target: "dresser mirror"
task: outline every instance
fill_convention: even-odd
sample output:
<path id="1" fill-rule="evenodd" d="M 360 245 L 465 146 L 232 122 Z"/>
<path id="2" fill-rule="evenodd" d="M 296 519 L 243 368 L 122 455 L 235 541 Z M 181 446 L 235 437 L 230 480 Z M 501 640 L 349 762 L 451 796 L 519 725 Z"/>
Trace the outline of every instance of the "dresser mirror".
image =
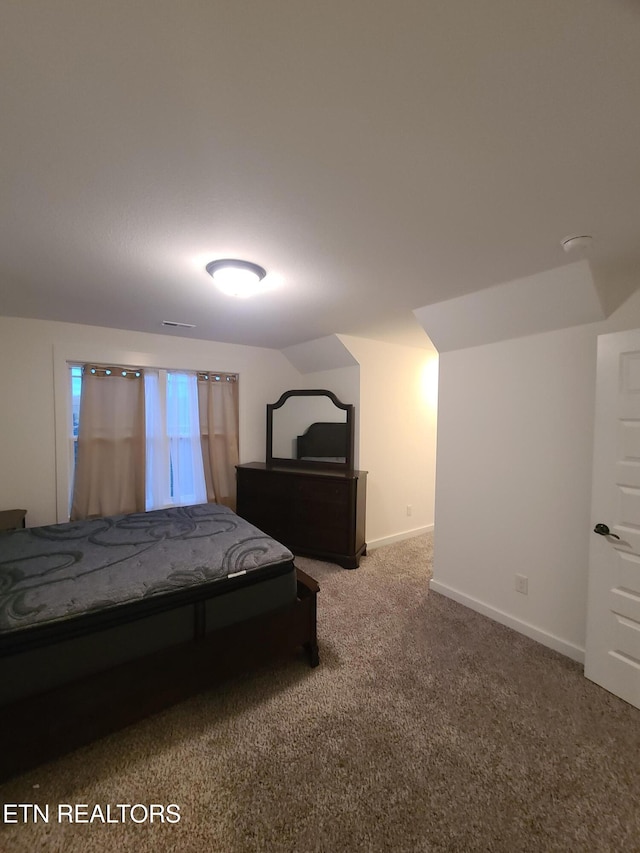
<path id="1" fill-rule="evenodd" d="M 305 467 L 336 470 L 353 470 L 354 458 L 354 405 L 342 403 L 331 391 L 303 389 L 286 391 L 275 404 L 267 404 L 267 427 L 266 462 L 268 466 Z"/>

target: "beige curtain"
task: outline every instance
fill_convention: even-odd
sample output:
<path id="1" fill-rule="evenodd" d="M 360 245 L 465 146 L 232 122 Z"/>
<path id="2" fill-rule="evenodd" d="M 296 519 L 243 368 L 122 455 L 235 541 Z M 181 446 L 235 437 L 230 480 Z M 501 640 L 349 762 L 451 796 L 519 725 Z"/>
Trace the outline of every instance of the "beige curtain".
<path id="1" fill-rule="evenodd" d="M 235 468 L 239 460 L 238 396 L 237 376 L 221 374 L 200 374 L 198 376 L 198 394 L 203 458 L 208 501 L 225 505 L 235 510 L 236 502 L 236 473 Z"/>
<path id="2" fill-rule="evenodd" d="M 83 372 L 77 454 L 71 514 L 71 520 L 141 511 L 145 511 L 145 432 L 144 379 L 142 370 L 136 370 L 90 365 L 85 365 Z"/>

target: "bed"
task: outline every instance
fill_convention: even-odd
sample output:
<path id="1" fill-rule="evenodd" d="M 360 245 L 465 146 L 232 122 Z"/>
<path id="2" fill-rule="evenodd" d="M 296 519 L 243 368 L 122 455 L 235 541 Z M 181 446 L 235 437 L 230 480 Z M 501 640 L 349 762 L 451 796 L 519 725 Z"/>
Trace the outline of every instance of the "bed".
<path id="1" fill-rule="evenodd" d="M 349 437 L 348 423 L 334 422 L 313 422 L 307 429 L 305 433 L 296 437 L 296 458 L 305 461 L 318 461 L 340 463 L 345 463 L 347 456 Z"/>
<path id="2" fill-rule="evenodd" d="M 294 566 L 292 552 L 222 505 L 206 504 L 0 533 L 0 725 L 4 734 L 0 778 L 5 778 L 168 706 L 242 668 L 266 661 L 271 656 L 304 647 L 312 667 L 318 664 L 316 625 L 317 583 Z"/>

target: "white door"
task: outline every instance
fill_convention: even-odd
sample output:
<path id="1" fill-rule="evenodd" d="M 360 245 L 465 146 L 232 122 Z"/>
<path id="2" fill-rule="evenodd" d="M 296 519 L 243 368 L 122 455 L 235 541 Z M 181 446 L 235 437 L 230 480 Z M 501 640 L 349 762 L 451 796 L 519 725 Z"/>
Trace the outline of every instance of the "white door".
<path id="1" fill-rule="evenodd" d="M 635 706 L 640 708 L 640 330 L 599 336 L 596 405 L 592 508 L 592 529 L 599 525 L 600 534 L 591 531 L 585 676 Z"/>

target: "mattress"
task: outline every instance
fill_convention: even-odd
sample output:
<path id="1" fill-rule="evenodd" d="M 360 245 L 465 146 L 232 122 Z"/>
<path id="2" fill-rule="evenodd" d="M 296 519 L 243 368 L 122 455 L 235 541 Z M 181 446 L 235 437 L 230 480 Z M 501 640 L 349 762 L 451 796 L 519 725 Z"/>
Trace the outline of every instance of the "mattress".
<path id="1" fill-rule="evenodd" d="M 108 618 L 115 615 L 118 622 L 210 597 L 248 582 L 261 580 L 292 569 L 292 552 L 225 507 L 213 503 L 19 530 L 0 536 L 0 653 L 22 647 L 21 640 L 47 635 L 49 629 L 58 638 L 73 634 L 64 627 L 116 624 Z"/>

